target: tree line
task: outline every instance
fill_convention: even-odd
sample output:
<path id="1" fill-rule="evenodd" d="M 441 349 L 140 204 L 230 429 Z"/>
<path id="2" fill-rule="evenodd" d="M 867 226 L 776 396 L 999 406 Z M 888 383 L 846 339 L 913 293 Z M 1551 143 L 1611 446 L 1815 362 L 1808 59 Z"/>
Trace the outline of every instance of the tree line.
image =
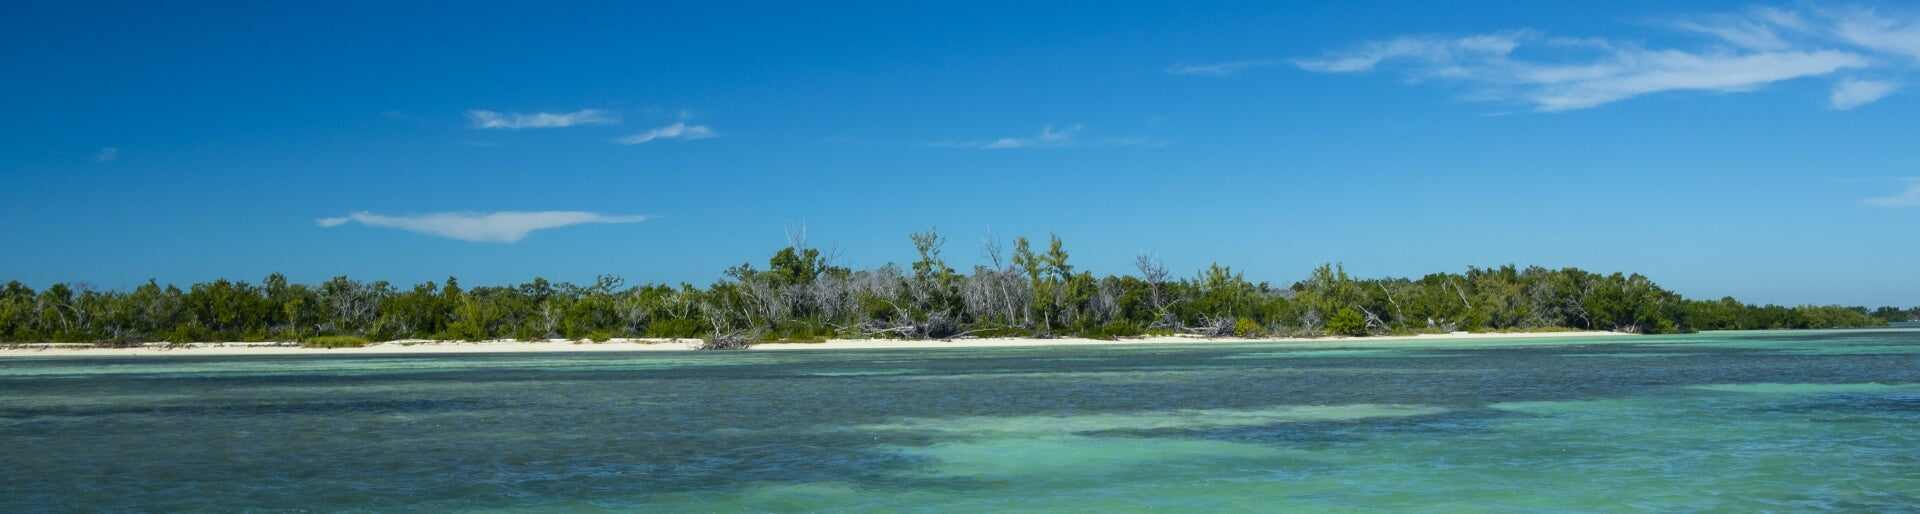
<path id="1" fill-rule="evenodd" d="M 1098 276 L 1076 268 L 1058 236 L 1040 244 L 1017 237 L 1010 251 L 991 240 L 983 248 L 986 262 L 963 272 L 950 267 L 942 255 L 945 239 L 931 230 L 909 236 L 919 258 L 904 267 L 894 264 L 859 271 L 835 265 L 831 256 L 796 239 L 758 268 L 749 262 L 726 270 L 725 277 L 707 286 L 626 283 L 622 278 L 601 275 L 591 284 L 554 283 L 538 278 L 524 284 L 463 288 L 455 278 L 400 287 L 384 281 L 362 282 L 342 276 L 317 284 L 297 284 L 276 273 L 256 284 L 222 279 L 181 288 L 150 281 L 129 291 L 101 290 L 79 284 L 55 284 L 38 291 L 12 280 L 0 291 L 0 341 L 113 343 L 225 341 L 294 341 L 341 335 L 372 340 L 605 339 L 620 337 L 727 338 L 738 341 L 997 336 L 1113 338 L 1174 333 L 1247 337 L 1398 334 L 1461 331 L 1596 330 L 1642 333 L 1666 333 L 1735 329 L 1791 329 L 1884 326 L 1887 322 L 1920 319 L 1920 308 L 1750 305 L 1728 297 L 1717 300 L 1687 300 L 1638 274 L 1600 274 L 1573 268 L 1470 267 L 1463 273 L 1436 273 L 1417 278 L 1355 279 L 1339 264 L 1318 265 L 1306 279 L 1283 287 L 1249 281 L 1231 267 L 1211 265 L 1190 276 L 1175 276 L 1152 256 L 1139 256 L 1133 274 Z"/>

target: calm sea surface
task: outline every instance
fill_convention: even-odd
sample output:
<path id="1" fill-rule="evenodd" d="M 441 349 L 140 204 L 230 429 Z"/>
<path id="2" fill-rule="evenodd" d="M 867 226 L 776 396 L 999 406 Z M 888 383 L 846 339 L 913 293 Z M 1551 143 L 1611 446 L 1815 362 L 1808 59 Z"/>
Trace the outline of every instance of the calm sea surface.
<path id="1" fill-rule="evenodd" d="M 296 356 L 0 359 L 0 508 L 13 511 L 239 510 L 872 511 L 1398 510 L 1473 511 L 1920 511 L 1920 329 L 1719 333 L 1668 337 L 1299 344 L 925 350 L 404 356 Z"/>

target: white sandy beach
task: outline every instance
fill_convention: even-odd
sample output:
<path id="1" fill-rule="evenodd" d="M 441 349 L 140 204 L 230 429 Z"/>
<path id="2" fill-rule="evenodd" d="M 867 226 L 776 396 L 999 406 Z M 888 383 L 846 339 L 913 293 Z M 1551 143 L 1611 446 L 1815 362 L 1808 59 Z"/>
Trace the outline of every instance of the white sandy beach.
<path id="1" fill-rule="evenodd" d="M 285 355 L 406 354 L 675 351 L 691 350 L 701 342 L 696 339 L 615 339 L 601 343 L 568 340 L 457 342 L 411 340 L 377 343 L 357 348 L 303 348 L 291 343 L 200 343 L 172 346 L 156 344 L 135 348 L 91 348 L 84 345 L 44 344 L 0 349 L 0 357 L 48 357 Z M 1040 339 L 1034 338 L 976 338 L 949 340 L 831 340 L 819 343 L 766 343 L 753 345 L 751 350 L 824 350 L 847 349 L 938 348 L 1164 344 L 1256 344 L 1295 345 L 1315 343 L 1365 344 L 1369 342 L 1440 341 L 1457 342 L 1462 340 L 1626 336 L 1631 334 L 1592 331 L 1586 332 L 1503 333 L 1457 333 L 1403 336 L 1254 339 L 1175 336 L 1125 339 L 1114 341 L 1073 338 Z"/>

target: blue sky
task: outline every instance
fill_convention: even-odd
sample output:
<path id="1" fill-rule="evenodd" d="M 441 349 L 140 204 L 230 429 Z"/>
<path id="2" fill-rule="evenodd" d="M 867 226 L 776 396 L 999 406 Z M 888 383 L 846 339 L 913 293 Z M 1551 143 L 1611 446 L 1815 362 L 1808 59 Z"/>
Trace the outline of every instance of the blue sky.
<path id="1" fill-rule="evenodd" d="M 386 3 L 42 2 L 15 6 L 0 22 L 1 176 L 10 194 L 0 209 L 0 276 L 37 286 L 73 281 L 120 289 L 152 279 L 183 284 L 223 277 L 254 281 L 276 271 L 308 283 L 339 275 L 405 284 L 454 276 L 471 285 L 622 275 L 631 281 L 711 283 L 728 265 L 765 262 L 795 225 L 856 268 L 912 260 L 907 233 L 938 226 L 952 264 L 980 263 L 981 238 L 1060 235 L 1079 267 L 1125 274 L 1144 251 L 1187 273 L 1217 261 L 1279 285 L 1299 280 L 1317 262 L 1341 262 L 1360 276 L 1404 276 L 1510 263 L 1643 273 L 1684 295 L 1768 303 L 1920 304 L 1920 46 L 1920 9 L 1906 4 L 1608 2 L 1236 2 L 1194 7 L 1165 2 L 804 4 L 796 3 L 409 6 Z"/>

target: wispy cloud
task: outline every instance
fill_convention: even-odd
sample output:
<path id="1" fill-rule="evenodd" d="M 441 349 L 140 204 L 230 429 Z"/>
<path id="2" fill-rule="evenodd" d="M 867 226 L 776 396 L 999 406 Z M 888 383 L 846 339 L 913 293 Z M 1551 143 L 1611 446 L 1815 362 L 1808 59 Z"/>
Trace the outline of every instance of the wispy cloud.
<path id="1" fill-rule="evenodd" d="M 1354 73 L 1387 70 L 1399 73 L 1410 83 L 1442 83 L 1466 87 L 1468 98 L 1529 104 L 1537 111 L 1561 111 L 1590 108 L 1643 95 L 1672 91 L 1747 92 L 1781 81 L 1820 77 L 1837 80 L 1830 102 L 1836 109 L 1851 109 L 1877 101 L 1898 89 L 1896 81 L 1863 79 L 1860 74 L 1883 76 L 1913 73 L 1920 68 L 1920 17 L 1892 17 L 1870 10 L 1807 10 L 1751 9 L 1744 12 L 1670 21 L 1662 25 L 1697 37 L 1693 44 L 1664 48 L 1650 47 L 1638 42 L 1599 38 L 1567 38 L 1520 30 L 1460 37 L 1410 36 L 1366 43 L 1352 49 L 1291 61 L 1302 70 L 1331 73 Z"/>
<path id="2" fill-rule="evenodd" d="M 1721 14 L 1692 19 L 1673 20 L 1668 24 L 1673 28 L 1718 39 L 1737 47 L 1765 51 L 1788 50 L 1794 47 L 1782 33 L 1803 31 L 1807 26 L 1805 18 L 1796 13 L 1776 9 L 1760 8 L 1741 14 Z"/>
<path id="3" fill-rule="evenodd" d="M 1501 57 L 1511 53 L 1523 39 L 1534 38 L 1533 34 L 1524 30 L 1504 33 L 1454 38 L 1420 37 L 1406 37 L 1368 43 L 1357 49 L 1314 59 L 1297 59 L 1292 62 L 1303 70 L 1324 72 L 1353 72 L 1370 71 L 1384 61 L 1402 59 L 1438 63 L 1482 61 Z M 1466 70 L 1435 68 L 1428 71 L 1445 75 L 1457 74 Z"/>
<path id="4" fill-rule="evenodd" d="M 618 139 L 617 142 L 624 145 L 637 145 L 661 139 L 671 139 L 694 140 L 718 137 L 718 133 L 704 125 L 688 125 L 683 121 Z"/>
<path id="5" fill-rule="evenodd" d="M 94 156 L 94 160 L 97 162 L 108 162 L 116 160 L 118 158 L 119 148 L 115 147 L 103 147 Z"/>
<path id="6" fill-rule="evenodd" d="M 1905 181 L 1906 190 L 1888 196 L 1863 199 L 1862 204 L 1881 207 L 1911 207 L 1920 206 L 1920 179 L 1907 179 Z"/>
<path id="7" fill-rule="evenodd" d="M 1028 137 L 1005 137 L 987 140 L 945 141 L 926 143 L 921 146 L 948 148 L 1012 149 L 1025 149 L 1112 146 L 1162 146 L 1163 142 L 1142 136 L 1129 137 L 1085 138 L 1079 136 L 1084 126 L 1076 124 L 1057 131 L 1051 126 L 1044 127 L 1039 135 Z"/>
<path id="8" fill-rule="evenodd" d="M 1899 55 L 1913 61 L 1920 61 L 1920 17 L 1910 15 L 1902 17 L 1884 16 L 1871 9 L 1852 8 L 1834 12 L 1826 12 L 1827 16 L 1836 21 L 1835 33 L 1841 40 L 1881 52 Z"/>
<path id="9" fill-rule="evenodd" d="M 583 224 L 637 223 L 648 220 L 648 216 L 611 216 L 579 211 L 541 211 L 533 212 L 504 211 L 491 213 L 453 212 L 403 216 L 390 216 L 364 212 L 353 213 L 347 216 L 317 219 L 316 224 L 321 227 L 337 227 L 351 222 L 368 226 L 390 228 L 465 241 L 511 243 L 519 241 L 534 231 Z"/>
<path id="10" fill-rule="evenodd" d="M 1877 101 L 1896 90 L 1897 86 L 1891 82 L 1847 79 L 1840 82 L 1833 88 L 1830 98 L 1830 102 L 1835 109 L 1848 110 Z"/>
<path id="11" fill-rule="evenodd" d="M 568 113 L 535 113 L 531 114 L 513 113 L 503 113 L 486 110 L 471 110 L 466 113 L 474 128 L 489 129 L 564 128 L 579 125 L 604 125 L 618 123 L 620 118 L 610 113 L 596 109 L 585 109 Z"/>
<path id="12" fill-rule="evenodd" d="M 992 149 L 1036 148 L 1052 148 L 1068 146 L 1075 143 L 1075 138 L 1082 129 L 1082 125 L 1077 124 L 1060 131 L 1054 131 L 1051 126 L 1044 127 L 1039 136 L 1019 138 L 999 138 L 986 143 L 981 147 Z"/>
<path id="13" fill-rule="evenodd" d="M 1170 74 L 1199 76 L 1220 77 L 1230 76 L 1249 69 L 1273 65 L 1281 62 L 1274 60 L 1243 60 L 1235 61 L 1205 64 L 1185 65 L 1176 65 L 1168 67 L 1165 72 Z"/>

